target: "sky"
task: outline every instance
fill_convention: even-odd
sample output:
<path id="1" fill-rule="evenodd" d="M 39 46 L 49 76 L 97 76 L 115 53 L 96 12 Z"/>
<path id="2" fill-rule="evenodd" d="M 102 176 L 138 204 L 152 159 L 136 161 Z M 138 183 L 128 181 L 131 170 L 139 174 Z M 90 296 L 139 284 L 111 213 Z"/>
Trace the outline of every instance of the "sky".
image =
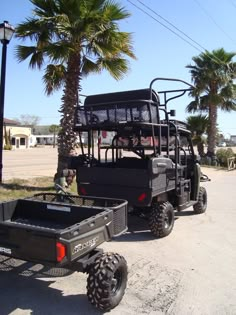
<path id="1" fill-rule="evenodd" d="M 104 71 L 101 75 L 90 75 L 82 80 L 82 94 L 88 95 L 146 88 L 148 87 L 152 79 L 159 77 L 180 79 L 191 83 L 191 77 L 186 65 L 193 64 L 192 58 L 198 55 L 206 49 L 210 51 L 223 47 L 227 52 L 236 52 L 236 0 L 227 0 L 223 1 L 207 0 L 116 0 L 131 13 L 131 17 L 120 23 L 120 30 L 132 33 L 133 45 L 137 60 L 129 60 L 130 70 L 121 81 L 116 81 Z M 4 117 L 10 119 L 20 118 L 21 115 L 34 115 L 40 118 L 39 125 L 59 124 L 60 116 L 58 111 L 61 103 L 62 90 L 50 96 L 46 96 L 42 79 L 43 71 L 33 70 L 28 67 L 28 60 L 18 63 L 15 56 L 16 45 L 25 44 L 14 37 L 8 45 L 7 59 Z M 16 26 L 32 15 L 32 3 L 28 0 L 0 0 L 0 21 L 8 20 L 11 25 Z M 236 112 L 226 113 L 219 111 L 218 120 L 218 128 L 228 139 L 230 135 L 236 135 Z M 185 120 L 188 115 L 185 110 L 191 99 L 186 96 L 169 103 L 169 109 L 176 109 L 176 119 Z M 182 88 L 185 86 L 165 81 L 161 82 L 157 81 L 154 86 L 155 91 Z"/>

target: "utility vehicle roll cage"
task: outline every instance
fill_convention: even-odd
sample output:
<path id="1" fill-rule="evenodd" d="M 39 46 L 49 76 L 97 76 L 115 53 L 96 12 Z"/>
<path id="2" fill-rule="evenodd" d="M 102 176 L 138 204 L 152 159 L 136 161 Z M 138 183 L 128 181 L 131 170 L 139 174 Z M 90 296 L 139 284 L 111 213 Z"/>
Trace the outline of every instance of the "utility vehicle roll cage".
<path id="1" fill-rule="evenodd" d="M 109 147 L 112 151 L 112 159 L 114 162 L 114 150 L 116 150 L 116 156 L 119 149 L 125 148 L 116 141 L 118 137 L 126 136 L 134 134 L 138 137 L 138 142 L 135 146 L 130 142 L 127 149 L 134 152 L 141 157 L 145 157 L 144 149 L 153 150 L 153 156 L 161 155 L 164 148 L 165 147 L 165 155 L 169 156 L 170 144 L 170 136 L 172 133 L 175 137 L 175 148 L 178 148 L 178 139 L 177 135 L 180 130 L 189 134 L 185 123 L 174 120 L 170 120 L 168 116 L 175 116 L 175 110 L 168 111 L 167 104 L 171 101 L 182 96 L 193 89 L 193 86 L 182 80 L 170 78 L 156 78 L 151 81 L 148 89 L 135 90 L 129 91 L 111 93 L 105 94 L 93 95 L 86 97 L 83 107 L 78 107 L 76 112 L 75 125 L 75 131 L 79 132 L 82 154 L 84 154 L 83 144 L 81 140 L 81 132 L 88 132 L 88 155 L 94 156 L 94 135 L 93 131 L 98 131 L 98 139 L 101 131 L 115 131 L 117 134 Z M 155 92 L 152 85 L 157 81 L 171 81 L 183 83 L 189 87 L 186 88 Z M 152 138 L 152 144 L 144 148 L 140 140 L 141 136 Z M 100 159 L 100 149 L 104 149 L 108 150 L 108 147 L 102 147 L 99 145 L 98 159 Z M 164 114 L 164 119 L 159 118 L 161 110 Z M 165 136 L 166 140 L 165 146 L 162 141 L 162 136 Z M 163 97 L 163 103 L 161 103 L 159 95 Z M 176 159 L 178 159 L 176 152 Z"/>

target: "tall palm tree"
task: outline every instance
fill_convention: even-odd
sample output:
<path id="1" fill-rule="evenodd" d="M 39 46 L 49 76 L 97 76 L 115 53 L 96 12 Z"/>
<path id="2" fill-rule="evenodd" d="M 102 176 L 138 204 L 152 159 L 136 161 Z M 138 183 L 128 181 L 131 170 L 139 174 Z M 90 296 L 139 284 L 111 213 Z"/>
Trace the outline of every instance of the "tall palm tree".
<path id="1" fill-rule="evenodd" d="M 198 152 L 198 153 L 202 158 L 205 154 L 204 149 L 205 138 L 204 140 L 204 133 L 206 133 L 209 125 L 209 120 L 207 116 L 205 115 L 200 115 L 202 114 L 195 116 L 191 116 L 187 117 L 187 122 L 189 129 L 192 133 L 192 136 L 193 144 L 197 146 Z"/>
<path id="2" fill-rule="evenodd" d="M 128 70 L 128 61 L 123 57 L 128 57 L 135 58 L 131 41 L 131 34 L 119 30 L 118 22 L 130 16 L 128 12 L 116 2 L 108 0 L 30 0 L 34 7 L 33 16 L 17 26 L 16 31 L 17 37 L 23 40 L 28 39 L 33 42 L 33 46 L 17 46 L 16 55 L 19 61 L 23 61 L 30 57 L 29 63 L 30 67 L 40 69 L 46 64 L 45 74 L 43 78 L 45 85 L 45 91 L 49 95 L 54 91 L 63 88 L 62 103 L 60 109 L 61 116 L 60 125 L 61 127 L 58 138 L 58 165 L 56 178 L 61 177 L 63 169 L 67 168 L 67 158 L 70 152 L 73 148 L 76 140 L 76 135 L 73 129 L 75 108 L 79 103 L 79 93 L 81 90 L 81 83 L 82 77 L 87 75 L 92 72 L 100 73 L 104 68 L 117 80 L 123 77 Z"/>
<path id="3" fill-rule="evenodd" d="M 195 88 L 190 95 L 196 99 L 187 106 L 187 112 L 205 111 L 208 112 L 209 121 L 208 136 L 208 148 L 207 155 L 212 158 L 215 154 L 217 127 L 217 121 L 218 109 L 229 112 L 236 109 L 236 104 L 235 100 L 236 96 L 236 86 L 233 81 L 236 77 L 236 63 L 232 61 L 236 54 L 227 52 L 223 48 L 216 50 L 211 51 L 213 52 L 206 51 L 198 56 L 192 58 L 195 65 L 188 65 L 187 68 L 189 68 Z"/>

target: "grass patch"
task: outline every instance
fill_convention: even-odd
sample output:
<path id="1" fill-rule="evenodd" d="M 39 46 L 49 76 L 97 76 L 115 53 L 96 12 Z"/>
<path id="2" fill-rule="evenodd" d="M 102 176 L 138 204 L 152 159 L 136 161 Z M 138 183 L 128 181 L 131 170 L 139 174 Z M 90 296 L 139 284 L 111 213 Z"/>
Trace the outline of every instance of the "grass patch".
<path id="1" fill-rule="evenodd" d="M 0 201 L 4 201 L 32 196 L 35 194 L 43 192 L 56 192 L 54 187 L 53 178 L 54 177 L 38 177 L 40 178 L 26 179 L 28 180 L 18 179 L 13 179 L 5 182 L 0 185 Z M 71 193 L 76 194 L 77 190 L 75 180 L 74 182 L 67 191 Z"/>

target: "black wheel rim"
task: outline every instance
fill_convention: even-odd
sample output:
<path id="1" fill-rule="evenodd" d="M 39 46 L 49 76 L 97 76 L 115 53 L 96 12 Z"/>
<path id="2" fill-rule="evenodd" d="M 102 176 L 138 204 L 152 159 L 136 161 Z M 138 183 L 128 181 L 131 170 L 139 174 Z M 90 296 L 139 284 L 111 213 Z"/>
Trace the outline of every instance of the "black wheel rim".
<path id="1" fill-rule="evenodd" d="M 117 294 L 117 293 L 119 290 L 121 286 L 122 280 L 122 274 L 121 270 L 118 269 L 114 274 L 114 275 L 111 282 L 111 292 L 113 295 Z"/>

